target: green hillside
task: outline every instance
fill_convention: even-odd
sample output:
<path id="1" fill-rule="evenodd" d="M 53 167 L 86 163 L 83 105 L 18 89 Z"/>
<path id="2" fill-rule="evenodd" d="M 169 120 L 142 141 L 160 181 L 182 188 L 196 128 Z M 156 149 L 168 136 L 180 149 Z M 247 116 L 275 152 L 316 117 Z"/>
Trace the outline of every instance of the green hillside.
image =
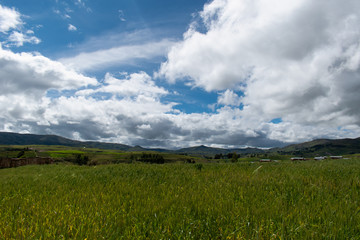
<path id="1" fill-rule="evenodd" d="M 25 134 L 21 134 L 4 132 L 0 132 L 0 145 L 58 145 L 74 147 L 100 148 L 103 149 L 126 150 L 132 147 L 126 145 L 120 144 L 107 143 L 97 142 L 90 142 L 92 141 L 85 142 L 72 140 L 58 136 L 54 135 L 45 135 Z"/>
<path id="2" fill-rule="evenodd" d="M 319 156 L 340 155 L 353 154 L 360 153 L 360 138 L 355 139 L 341 139 L 337 140 L 321 139 L 303 143 L 299 144 L 290 145 L 286 147 L 282 148 L 272 149 L 271 152 L 276 152 L 280 154 L 296 155 L 309 156 Z"/>

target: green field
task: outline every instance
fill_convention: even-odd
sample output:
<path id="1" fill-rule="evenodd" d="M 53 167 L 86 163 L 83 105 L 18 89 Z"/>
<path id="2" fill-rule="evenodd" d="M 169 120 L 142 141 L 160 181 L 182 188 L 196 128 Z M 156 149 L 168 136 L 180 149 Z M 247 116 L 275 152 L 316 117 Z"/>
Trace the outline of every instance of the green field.
<path id="1" fill-rule="evenodd" d="M 251 163 L 171 164 L 156 165 L 143 163 L 90 166 L 80 166 L 62 163 L 49 165 L 29 166 L 0 170 L 0 239 L 360 239 L 360 170 L 358 157 L 354 155 L 353 159 L 300 162 Z"/>

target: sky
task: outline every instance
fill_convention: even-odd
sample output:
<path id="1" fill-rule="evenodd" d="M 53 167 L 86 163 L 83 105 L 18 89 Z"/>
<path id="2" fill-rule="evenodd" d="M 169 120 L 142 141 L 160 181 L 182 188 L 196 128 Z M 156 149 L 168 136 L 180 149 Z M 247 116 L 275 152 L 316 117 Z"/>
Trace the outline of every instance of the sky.
<path id="1" fill-rule="evenodd" d="M 248 147 L 275 147 L 322 138 L 360 138 L 360 0 L 295 0 L 291 1 L 283 0 L 126 0 L 122 1 L 68 0 L 31 1 L 25 0 L 0 0 L 0 131 L 39 134 L 53 134 L 77 140 L 110 142 L 147 147 L 177 148 L 201 145 L 229 148 Z"/>

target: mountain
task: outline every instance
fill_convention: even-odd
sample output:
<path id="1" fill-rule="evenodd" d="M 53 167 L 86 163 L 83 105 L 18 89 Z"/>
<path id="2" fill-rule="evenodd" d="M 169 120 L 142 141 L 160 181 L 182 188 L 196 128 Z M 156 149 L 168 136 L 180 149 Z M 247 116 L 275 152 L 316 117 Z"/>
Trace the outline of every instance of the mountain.
<path id="1" fill-rule="evenodd" d="M 58 136 L 54 135 L 43 135 L 27 134 L 23 134 L 4 132 L 0 132 L 0 145 L 58 145 L 74 147 L 82 147 L 93 148 L 108 149 L 121 150 L 125 151 L 131 148 L 131 146 L 123 145 L 124 144 L 107 143 L 86 141 L 86 142 L 72 140 Z"/>
<path id="2" fill-rule="evenodd" d="M 149 151 L 163 152 L 179 154 L 185 154 L 203 156 L 213 156 L 216 154 L 221 154 L 226 155 L 226 154 L 235 152 L 240 153 L 261 153 L 264 151 L 259 149 L 254 148 L 238 149 L 231 149 L 213 148 L 204 146 L 200 146 L 180 149 L 178 150 L 170 150 L 158 148 L 154 149 L 146 148 L 139 146 L 134 146 L 134 147 L 126 145 L 113 143 L 94 142 L 88 141 L 77 141 L 54 135 L 43 135 L 27 134 L 23 134 L 4 132 L 0 132 L 0 145 L 60 145 L 74 147 L 84 147 L 93 148 L 108 149 L 128 151 L 134 152 Z"/>
<path id="3" fill-rule="evenodd" d="M 178 150 L 173 151 L 178 154 L 201 155 L 211 155 L 220 154 L 220 153 L 224 154 L 226 150 L 224 149 L 219 148 L 215 148 L 207 147 L 203 145 L 199 146 L 191 147 L 187 148 L 183 148 Z"/>
<path id="4" fill-rule="evenodd" d="M 342 155 L 349 154 L 360 153 L 360 137 L 355 139 L 339 139 L 335 140 L 325 139 L 319 139 L 311 141 L 298 144 L 294 144 L 281 148 L 277 148 L 271 149 L 271 152 L 276 152 L 280 154 L 296 155 L 303 156 L 312 156 L 335 155 Z"/>
<path id="5" fill-rule="evenodd" d="M 265 151 L 260 149 L 254 148 L 233 149 L 229 149 L 217 148 L 207 147 L 203 145 L 194 147 L 186 148 L 185 148 L 174 151 L 174 153 L 181 154 L 197 155 L 202 156 L 212 156 L 216 154 L 220 154 L 227 155 L 227 154 L 236 152 L 238 154 L 244 154 L 261 153 L 265 153 Z"/>

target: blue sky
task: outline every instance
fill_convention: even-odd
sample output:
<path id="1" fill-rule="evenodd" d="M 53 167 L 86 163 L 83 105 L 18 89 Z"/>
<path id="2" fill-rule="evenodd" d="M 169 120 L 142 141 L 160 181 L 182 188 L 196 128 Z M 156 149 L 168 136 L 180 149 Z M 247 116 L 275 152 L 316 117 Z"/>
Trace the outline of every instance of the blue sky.
<path id="1" fill-rule="evenodd" d="M 19 47 L 14 51 L 37 51 L 52 59 L 56 59 L 74 56 L 82 52 L 105 49 L 122 45 L 143 44 L 149 41 L 160 41 L 165 38 L 174 41 L 181 40 L 190 23 L 205 4 L 206 0 L 190 1 L 155 1 L 151 2 L 146 0 L 128 1 L 110 1 L 102 2 L 81 0 L 57 1 L 53 0 L 37 4 L 27 1 L 3 1 L 4 5 L 13 7 L 26 16 L 26 25 L 35 31 L 37 36 L 42 42 L 36 45 L 26 45 Z M 208 112 L 212 110 L 207 106 L 216 102 L 217 98 L 216 94 L 177 84 L 169 84 L 165 81 L 159 81 L 159 85 L 175 91 L 180 88 L 183 94 L 187 96 L 185 100 L 177 95 L 166 96 L 169 101 L 182 99 L 181 104 L 175 107 L 187 113 L 196 112 Z M 121 72 L 131 72 L 144 71 L 151 74 L 158 69 L 162 61 L 166 60 L 165 56 L 160 55 L 153 58 L 144 60 L 140 59 L 126 63 L 113 62 L 110 66 L 106 65 L 94 70 L 88 69 L 84 72 L 99 79 L 103 78 L 106 72 L 116 73 Z M 73 28 L 69 29 L 70 24 Z"/>
<path id="2" fill-rule="evenodd" d="M 0 0 L 0 104 L 0 131 L 45 134 L 55 134 L 75 139 L 104 141 L 151 147 L 176 148 L 203 144 L 218 147 L 272 147 L 319 138 L 360 137 L 360 113 L 358 109 L 360 82 L 360 32 L 357 26 L 360 22 L 359 3 L 354 0 L 348 0 L 341 4 L 335 0 L 313 2 L 309 0 L 298 0 L 290 2 L 282 0 L 256 0 L 252 2 L 239 0 L 177 0 L 167 1 L 159 0 L 109 1 L 79 0 L 17 1 Z"/>
<path id="3" fill-rule="evenodd" d="M 48 56 L 56 56 L 59 52 L 67 50 L 69 44 L 80 44 L 90 39 L 107 34 L 126 34 L 144 29 L 148 29 L 150 32 L 154 31 L 154 38 L 165 37 L 181 38 L 192 18 L 192 13 L 195 13 L 201 9 L 206 1 L 154 1 L 152 2 L 144 0 L 140 1 L 107 1 L 103 2 L 95 1 L 70 1 L 60 1 L 51 0 L 49 1 L 36 2 L 30 1 L 1 1 L 2 5 L 6 6 L 13 7 L 24 15 L 28 27 L 33 28 L 40 26 L 37 30 L 37 36 L 43 40 L 41 45 L 32 47 L 43 51 Z M 70 23 L 78 29 L 72 32 L 68 30 Z"/>
<path id="4" fill-rule="evenodd" d="M 26 25 L 35 31 L 37 36 L 42 42 L 36 45 L 24 45 L 13 50 L 18 51 L 37 51 L 50 58 L 55 59 L 77 55 L 83 51 L 99 50 L 121 45 L 142 44 L 148 41 L 159 41 L 165 38 L 174 41 L 181 40 L 190 23 L 207 1 L 156 1 L 150 2 L 146 0 L 128 1 L 108 1 L 104 2 L 92 1 L 58 1 L 54 0 L 36 4 L 28 1 L 2 1 L 2 5 L 14 7 L 20 12 L 25 15 Z M 174 91 L 179 88 L 187 97 L 177 108 L 188 113 L 195 112 L 211 111 L 208 105 L 217 101 L 217 95 L 182 85 L 167 84 L 164 80 L 158 84 Z M 165 56 L 156 56 L 158 57 L 146 60 L 139 59 L 135 62 L 123 63 L 116 63 L 93 70 L 87 69 L 86 74 L 95 76 L 99 79 L 103 78 L 105 73 L 131 72 L 144 71 L 151 74 L 159 68 L 161 62 L 166 60 Z M 168 100 L 179 100 L 179 96 L 167 96 Z M 70 25 L 75 27 L 70 30 Z M 197 105 L 193 106 L 196 101 Z"/>

